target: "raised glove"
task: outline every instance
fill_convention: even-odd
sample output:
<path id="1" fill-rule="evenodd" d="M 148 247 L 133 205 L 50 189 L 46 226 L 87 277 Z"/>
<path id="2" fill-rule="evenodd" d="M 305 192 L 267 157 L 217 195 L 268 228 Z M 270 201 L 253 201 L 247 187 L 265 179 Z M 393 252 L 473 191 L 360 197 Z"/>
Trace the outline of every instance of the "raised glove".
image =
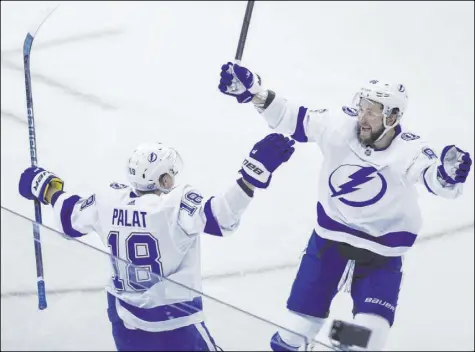
<path id="1" fill-rule="evenodd" d="M 230 62 L 222 66 L 220 83 L 218 87 L 223 94 L 234 96 L 239 103 L 247 103 L 251 101 L 254 95 L 262 91 L 263 89 L 261 85 L 261 78 L 246 68 Z"/>
<path id="2" fill-rule="evenodd" d="M 251 184 L 258 188 L 267 188 L 269 185 L 272 177 L 272 173 L 283 163 L 289 160 L 295 149 L 293 146 L 295 141 L 286 137 L 281 134 L 274 133 L 269 135 L 254 145 L 254 146 L 248 157 L 244 160 L 240 171 L 244 179 Z"/>
<path id="3" fill-rule="evenodd" d="M 440 164 L 438 167 L 438 178 L 450 184 L 463 183 L 465 182 L 470 170 L 472 162 L 469 153 L 465 152 L 454 145 L 449 145 L 444 148 L 441 155 L 440 160 Z"/>
<path id="4" fill-rule="evenodd" d="M 52 187 L 58 190 L 62 191 L 64 186 L 64 181 L 54 174 L 40 167 L 29 167 L 23 171 L 20 177 L 19 186 L 19 193 L 25 198 L 31 200 L 37 199 L 44 204 L 49 204 L 45 197 L 49 187 Z"/>

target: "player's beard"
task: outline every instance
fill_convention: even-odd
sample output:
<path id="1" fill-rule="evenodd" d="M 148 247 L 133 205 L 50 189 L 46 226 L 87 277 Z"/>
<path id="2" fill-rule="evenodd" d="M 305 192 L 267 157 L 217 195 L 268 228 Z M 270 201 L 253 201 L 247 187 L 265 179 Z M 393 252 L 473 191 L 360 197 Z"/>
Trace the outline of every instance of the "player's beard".
<path id="1" fill-rule="evenodd" d="M 359 123 L 357 123 L 357 133 L 358 139 L 363 146 L 374 146 L 374 142 L 381 136 L 384 131 L 384 126 L 380 126 L 382 127 L 374 132 L 372 128 L 370 136 L 366 137 L 361 137 L 361 127 Z"/>

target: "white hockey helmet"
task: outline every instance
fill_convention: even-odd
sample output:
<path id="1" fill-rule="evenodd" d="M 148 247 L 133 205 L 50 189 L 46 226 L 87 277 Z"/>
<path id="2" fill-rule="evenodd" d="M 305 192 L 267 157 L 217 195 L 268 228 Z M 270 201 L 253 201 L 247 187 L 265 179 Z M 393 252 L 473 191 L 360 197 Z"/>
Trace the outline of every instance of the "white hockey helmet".
<path id="1" fill-rule="evenodd" d="M 367 99 L 373 102 L 376 102 L 381 104 L 383 108 L 383 124 L 385 129 L 382 135 L 377 139 L 379 140 L 386 134 L 388 130 L 397 126 L 400 122 L 407 108 L 408 102 L 408 97 L 406 89 L 403 84 L 399 84 L 383 83 L 376 80 L 371 80 L 361 88 L 355 95 L 353 99 L 353 106 L 359 108 L 362 99 Z M 398 109 L 396 122 L 392 125 L 387 125 L 387 118 L 393 113 L 393 109 Z"/>
<path id="2" fill-rule="evenodd" d="M 158 142 L 152 143 L 144 143 L 137 146 L 128 160 L 128 168 L 127 172 L 129 181 L 132 187 L 139 191 L 148 191 L 159 190 L 167 194 L 172 189 L 166 189 L 160 186 L 160 177 L 165 174 L 171 176 L 175 184 L 175 178 L 183 169 L 183 162 L 181 157 L 175 149 Z"/>

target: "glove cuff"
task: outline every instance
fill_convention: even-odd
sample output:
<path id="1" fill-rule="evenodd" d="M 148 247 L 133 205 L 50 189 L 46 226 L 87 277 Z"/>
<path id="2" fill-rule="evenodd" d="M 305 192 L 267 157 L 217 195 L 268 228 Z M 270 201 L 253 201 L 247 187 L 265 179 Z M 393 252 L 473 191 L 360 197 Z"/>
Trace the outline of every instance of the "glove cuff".
<path id="1" fill-rule="evenodd" d="M 446 172 L 443 164 L 442 163 L 438 166 L 437 171 L 438 171 L 437 174 L 438 178 L 439 178 L 445 182 L 452 185 L 456 184 L 455 180 L 450 177 Z"/>
<path id="2" fill-rule="evenodd" d="M 246 181 L 258 188 L 267 188 L 270 182 L 271 176 L 271 172 L 269 172 L 263 164 L 257 160 L 251 157 L 247 157 L 243 162 L 241 170 L 241 174 Z"/>
<path id="3" fill-rule="evenodd" d="M 264 89 L 261 84 L 262 81 L 259 75 L 254 73 L 253 74 L 255 78 L 255 81 L 254 81 L 252 86 L 248 89 L 249 92 L 254 95 L 264 91 Z"/>
<path id="4" fill-rule="evenodd" d="M 50 181 L 49 185 L 55 189 L 59 191 L 63 191 L 64 185 L 64 181 L 58 178 L 59 177 L 55 177 Z"/>
<path id="5" fill-rule="evenodd" d="M 241 169 L 241 172 L 242 178 L 257 188 L 266 189 L 269 185 L 272 177 L 271 173 L 266 181 L 267 182 L 261 182 L 257 180 L 248 174 L 243 170 L 245 169 Z"/>
<path id="6" fill-rule="evenodd" d="M 254 190 L 250 189 L 244 182 L 244 177 L 242 177 L 236 180 L 237 183 L 240 187 L 246 194 L 247 196 L 252 198 L 254 195 Z"/>
<path id="7" fill-rule="evenodd" d="M 50 203 L 46 199 L 46 195 L 50 187 L 54 188 L 61 191 L 65 183 L 55 175 L 47 170 L 43 170 L 36 175 L 33 179 L 32 184 L 32 194 L 43 204 L 47 205 Z"/>
<path id="8" fill-rule="evenodd" d="M 43 194 L 44 204 L 50 204 L 50 202 L 48 202 L 47 195 L 50 188 L 54 189 L 61 192 L 55 192 L 58 193 L 62 193 L 64 186 L 64 181 L 56 177 L 53 177 L 46 186 L 45 190 Z"/>

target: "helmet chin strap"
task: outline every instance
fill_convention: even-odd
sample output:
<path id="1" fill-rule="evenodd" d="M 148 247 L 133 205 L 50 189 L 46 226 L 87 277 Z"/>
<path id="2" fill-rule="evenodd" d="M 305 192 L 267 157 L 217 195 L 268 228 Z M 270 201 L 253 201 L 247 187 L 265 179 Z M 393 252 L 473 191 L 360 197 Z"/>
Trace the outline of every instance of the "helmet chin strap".
<path id="1" fill-rule="evenodd" d="M 385 116 L 383 119 L 383 124 L 384 128 L 385 128 L 383 132 L 373 143 L 375 143 L 381 140 L 390 130 L 394 128 L 398 125 L 400 121 L 399 117 L 398 117 L 393 125 L 387 125 L 387 118 L 391 116 Z"/>

